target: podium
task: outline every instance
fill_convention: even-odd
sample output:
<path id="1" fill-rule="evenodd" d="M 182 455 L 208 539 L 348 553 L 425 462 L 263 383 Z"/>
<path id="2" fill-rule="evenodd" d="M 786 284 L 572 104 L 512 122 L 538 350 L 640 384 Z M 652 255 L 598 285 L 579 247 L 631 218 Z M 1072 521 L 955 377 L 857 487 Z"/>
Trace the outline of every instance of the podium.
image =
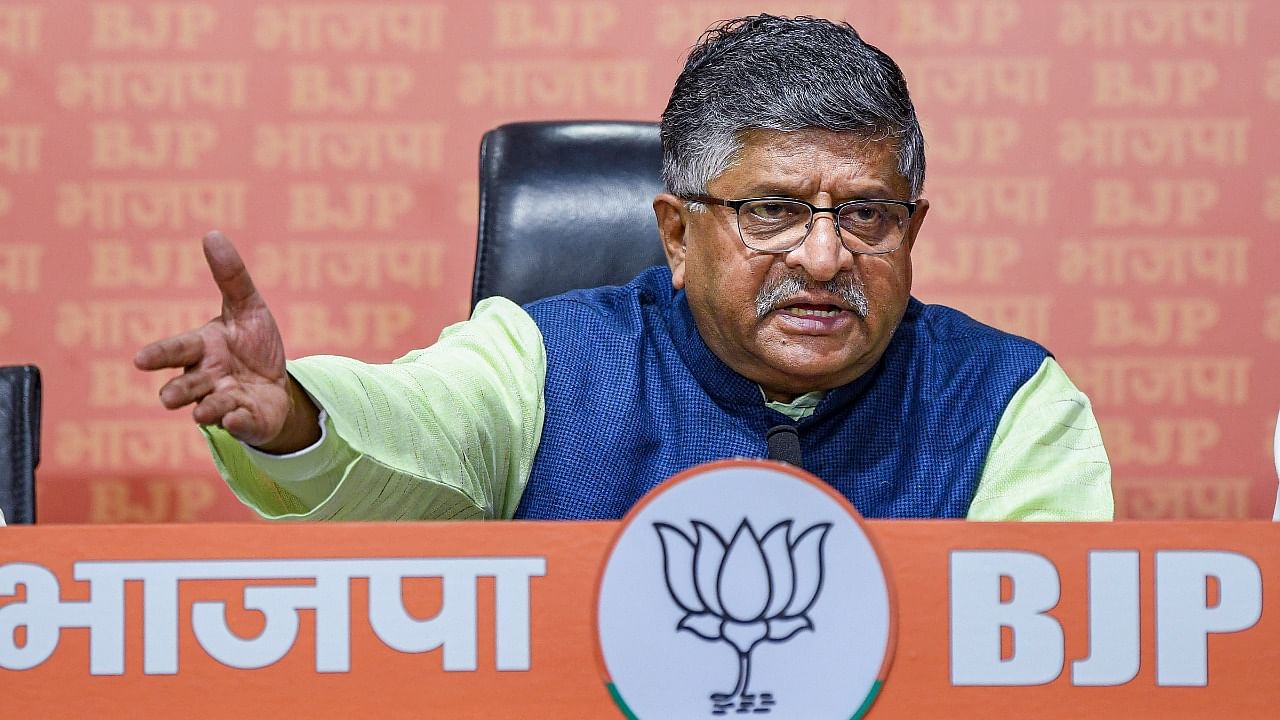
<path id="1" fill-rule="evenodd" d="M 622 716 L 603 679 L 593 623 L 600 570 L 620 523 L 442 523 L 381 524 L 76 526 L 9 527 L 0 532 L 0 702 L 12 717 L 294 717 L 605 718 Z M 1280 527 L 1264 522 L 1226 523 L 992 524 L 951 521 L 867 521 L 893 589 L 896 647 L 883 687 L 866 715 L 871 718 L 1269 717 L 1279 703 L 1280 621 L 1265 612 L 1266 586 L 1280 570 Z M 1054 598 L 1049 607 L 1020 606 L 1017 598 Z M 1061 647 L 1031 642 L 1059 628 Z M 998 633 L 999 657 L 989 657 L 990 632 Z M 1039 677 L 1019 677 L 1032 666 Z"/>

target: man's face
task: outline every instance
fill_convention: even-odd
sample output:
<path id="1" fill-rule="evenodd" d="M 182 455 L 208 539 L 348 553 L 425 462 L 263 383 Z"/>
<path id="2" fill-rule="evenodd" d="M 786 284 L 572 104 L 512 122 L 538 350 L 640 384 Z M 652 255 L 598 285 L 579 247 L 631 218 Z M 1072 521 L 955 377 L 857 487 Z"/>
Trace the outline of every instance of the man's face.
<path id="1" fill-rule="evenodd" d="M 699 332 L 710 349 L 736 372 L 760 384 L 771 400 L 788 400 L 809 391 L 830 389 L 851 382 L 875 364 L 885 350 L 905 310 L 911 286 L 910 250 L 929 204 L 923 199 L 909 222 L 901 248 L 884 255 L 854 255 L 842 245 L 830 213 L 816 214 L 808 237 L 800 247 L 782 255 L 752 251 L 741 242 L 733 209 L 708 205 L 703 212 L 690 211 L 682 200 L 664 193 L 653 203 L 677 290 L 684 287 Z M 727 200 L 777 195 L 802 199 L 822 208 L 855 199 L 909 199 L 909 183 L 898 173 L 894 145 L 844 133 L 810 129 L 792 132 L 753 130 L 744 135 L 744 146 L 734 165 L 708 184 L 707 194 Z M 867 299 L 865 317 L 852 301 L 859 289 Z M 781 296 L 769 290 L 790 277 Z M 843 293 L 823 288 L 828 283 L 854 290 Z"/>

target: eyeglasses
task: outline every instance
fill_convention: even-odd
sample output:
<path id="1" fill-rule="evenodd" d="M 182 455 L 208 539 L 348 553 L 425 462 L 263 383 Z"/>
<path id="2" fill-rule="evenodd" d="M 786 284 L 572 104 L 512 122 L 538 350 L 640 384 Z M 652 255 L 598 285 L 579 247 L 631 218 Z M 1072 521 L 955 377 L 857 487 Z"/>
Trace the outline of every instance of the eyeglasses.
<path id="1" fill-rule="evenodd" d="M 786 197 L 769 197 L 728 200 L 701 195 L 685 195 L 684 200 L 724 206 L 735 210 L 740 237 L 745 246 L 755 251 L 769 253 L 785 253 L 800 247 L 812 230 L 815 213 L 831 213 L 835 221 L 836 232 L 845 248 L 856 254 L 879 255 L 893 252 L 901 246 L 910 219 L 919 204 L 914 202 L 878 199 L 852 200 L 827 208 L 818 207 L 805 201 Z"/>

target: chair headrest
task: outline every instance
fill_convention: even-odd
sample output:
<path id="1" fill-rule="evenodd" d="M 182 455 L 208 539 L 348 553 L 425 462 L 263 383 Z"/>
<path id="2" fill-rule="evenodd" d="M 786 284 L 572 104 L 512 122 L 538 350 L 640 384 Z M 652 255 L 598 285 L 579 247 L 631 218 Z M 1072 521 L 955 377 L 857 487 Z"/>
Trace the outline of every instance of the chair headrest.
<path id="1" fill-rule="evenodd" d="M 661 144 L 656 123 L 576 121 L 515 123 L 501 126 L 485 134 L 480 151 L 480 213 L 472 303 L 497 294 L 522 304 L 573 289 L 626 283 L 647 266 L 665 263 L 651 203 L 661 190 Z"/>

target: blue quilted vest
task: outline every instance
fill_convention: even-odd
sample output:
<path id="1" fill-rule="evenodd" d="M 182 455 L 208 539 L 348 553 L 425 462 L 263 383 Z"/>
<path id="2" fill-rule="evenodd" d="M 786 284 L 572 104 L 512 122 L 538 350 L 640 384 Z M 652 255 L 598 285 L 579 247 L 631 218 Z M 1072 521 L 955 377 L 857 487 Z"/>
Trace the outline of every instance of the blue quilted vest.
<path id="1" fill-rule="evenodd" d="M 765 457 L 767 428 L 791 420 L 764 405 L 759 386 L 731 370 L 707 348 L 696 329 L 684 292 L 673 292 L 669 269 L 655 266 L 624 286 L 575 291 L 525 306 L 543 334 L 547 355 L 544 427 L 531 475 L 516 513 L 516 518 L 575 519 L 618 519 L 648 491 L 673 474 L 700 463 L 732 457 Z M 1048 353 L 1036 343 L 984 326 L 957 311 L 912 300 L 880 363 L 855 381 L 827 393 L 811 416 L 797 423 L 805 467 L 847 497 L 864 516 L 888 518 L 963 518 L 972 500 L 994 432 L 1011 397 L 1037 370 Z"/>

